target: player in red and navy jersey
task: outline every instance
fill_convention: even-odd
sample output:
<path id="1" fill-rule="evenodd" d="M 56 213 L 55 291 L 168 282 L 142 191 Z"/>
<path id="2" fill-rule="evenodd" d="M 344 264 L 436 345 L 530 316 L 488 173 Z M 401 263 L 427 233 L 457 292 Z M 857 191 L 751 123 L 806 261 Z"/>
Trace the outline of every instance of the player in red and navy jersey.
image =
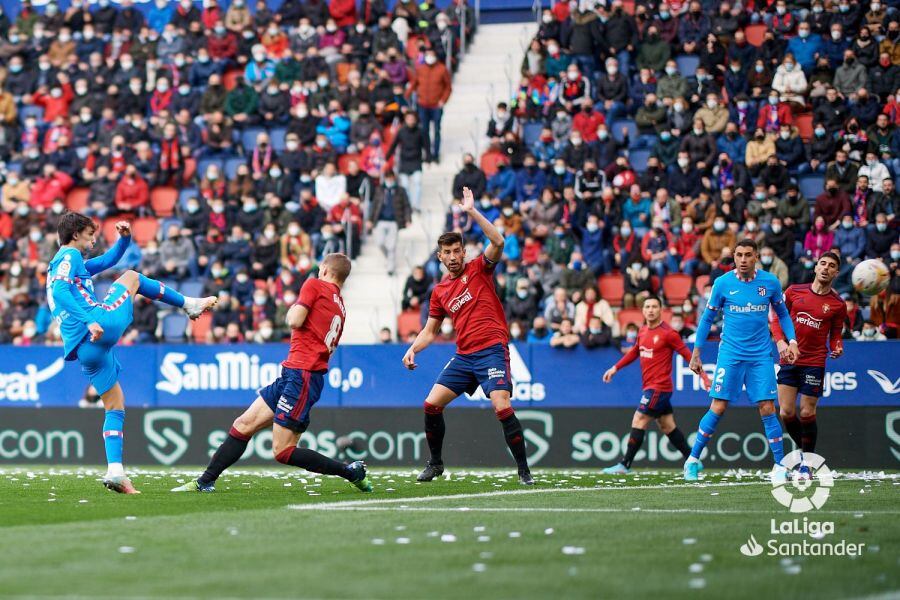
<path id="1" fill-rule="evenodd" d="M 679 334 L 661 319 L 662 306 L 659 297 L 651 295 L 644 300 L 642 307 L 645 324 L 640 328 L 636 342 L 618 362 L 604 373 L 603 381 L 608 384 L 617 372 L 640 357 L 642 377 L 642 398 L 633 416 L 631 433 L 628 440 L 626 454 L 621 462 L 602 471 L 607 474 L 627 474 L 636 455 L 642 446 L 646 431 L 652 421 L 656 420 L 658 427 L 668 438 L 671 444 L 687 458 L 691 450 L 684 435 L 675 423 L 671 399 L 674 387 L 672 380 L 672 353 L 677 352 L 689 363 L 691 355 Z M 705 390 L 710 388 L 710 380 L 704 371 L 701 375 Z"/>
<path id="2" fill-rule="evenodd" d="M 792 365 L 782 361 L 777 378 L 780 413 L 789 435 L 802 452 L 814 453 L 818 431 L 816 413 L 817 403 L 822 391 L 827 356 L 837 360 L 843 353 L 841 334 L 846 312 L 846 304 L 832 288 L 832 284 L 839 273 L 840 259 L 834 252 L 826 252 L 818 260 L 814 269 L 815 277 L 812 283 L 790 285 L 784 293 L 785 303 L 795 327 L 799 349 L 799 357 Z M 779 351 L 786 347 L 785 337 L 777 319 L 771 319 L 771 326 Z M 800 476 L 808 478 L 812 476 L 811 468 L 802 462 L 798 469 Z M 800 399 L 800 412 L 798 420 L 796 407 L 798 394 Z"/>
<path id="3" fill-rule="evenodd" d="M 288 357 L 282 364 L 282 374 L 270 385 L 259 390 L 257 398 L 245 412 L 234 421 L 228 436 L 214 454 L 205 472 L 196 480 L 175 488 L 174 492 L 190 491 L 213 492 L 216 480 L 222 472 L 240 459 L 253 435 L 268 426 L 273 427 L 272 450 L 278 463 L 299 467 L 317 473 L 343 477 L 363 492 L 373 491 L 363 462 L 357 461 L 347 465 L 312 450 L 297 447 L 300 437 L 309 425 L 311 409 L 320 397 L 330 358 L 340 341 L 346 316 L 341 289 L 351 270 L 351 261 L 346 255 L 335 253 L 326 256 L 321 263 L 318 279 L 309 278 L 304 284 L 297 301 L 288 311 L 285 321 L 292 330 Z"/>
<path id="4" fill-rule="evenodd" d="M 507 444 L 517 464 L 520 483 L 532 486 L 534 482 L 527 463 L 523 430 L 510 402 L 512 384 L 509 364 L 508 333 L 504 310 L 496 293 L 493 272 L 503 253 L 504 237 L 476 208 L 471 190 L 464 188 L 462 208 L 481 228 L 490 241 L 483 254 L 466 264 L 462 235 L 454 232 L 444 233 L 438 240 L 438 258 L 450 274 L 434 288 L 431 296 L 428 321 L 402 359 L 404 364 L 410 370 L 416 369 L 415 356 L 433 342 L 446 316 L 451 319 L 457 334 L 457 352 L 444 368 L 424 403 L 426 439 L 432 456 L 418 477 L 418 481 L 430 481 L 443 473 L 442 447 L 445 429 L 442 412 L 446 406 L 462 393 L 474 393 L 479 386 L 490 399 L 498 419 L 501 423 Z"/>

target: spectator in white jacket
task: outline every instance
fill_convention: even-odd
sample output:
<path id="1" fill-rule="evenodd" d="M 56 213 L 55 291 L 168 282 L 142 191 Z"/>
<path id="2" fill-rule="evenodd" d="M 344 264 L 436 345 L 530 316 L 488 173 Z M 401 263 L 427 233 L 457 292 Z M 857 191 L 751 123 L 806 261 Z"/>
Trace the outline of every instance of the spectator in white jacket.
<path id="1" fill-rule="evenodd" d="M 859 168 L 857 176 L 859 177 L 864 176 L 868 177 L 869 187 L 873 192 L 881 193 L 883 190 L 883 180 L 891 177 L 890 173 L 885 165 L 879 161 L 876 152 L 870 150 L 866 152 L 865 159 L 865 164 Z"/>
<path id="2" fill-rule="evenodd" d="M 334 163 L 327 163 L 323 169 L 322 173 L 317 176 L 315 180 L 315 195 L 319 204 L 326 212 L 339 203 L 346 192 L 346 180 L 345 176 L 339 173 Z"/>
<path id="3" fill-rule="evenodd" d="M 792 54 L 787 53 L 784 58 L 782 63 L 776 70 L 772 83 L 772 88 L 779 92 L 782 101 L 795 103 L 805 105 L 805 95 L 808 90 L 808 83 L 805 75 L 802 70 L 796 62 Z"/>

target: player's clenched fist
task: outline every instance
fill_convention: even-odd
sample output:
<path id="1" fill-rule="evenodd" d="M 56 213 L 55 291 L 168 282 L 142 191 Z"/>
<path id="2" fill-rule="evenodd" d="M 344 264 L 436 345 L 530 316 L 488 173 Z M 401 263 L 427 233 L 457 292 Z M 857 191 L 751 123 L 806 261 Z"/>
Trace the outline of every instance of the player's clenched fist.
<path id="1" fill-rule="evenodd" d="M 88 330 L 90 334 L 90 341 L 95 342 L 99 340 L 103 336 L 104 330 L 99 323 L 92 323 L 88 326 Z"/>
<path id="2" fill-rule="evenodd" d="M 414 370 L 418 366 L 415 362 L 415 352 L 410 348 L 405 354 L 402 360 L 405 367 L 410 370 Z"/>
<path id="3" fill-rule="evenodd" d="M 127 237 L 131 236 L 130 222 L 122 220 L 116 223 L 116 229 L 118 233 L 121 237 Z"/>
<path id="4" fill-rule="evenodd" d="M 703 364 L 698 351 L 694 349 L 689 365 L 690 370 L 696 374 L 700 375 L 703 371 Z"/>

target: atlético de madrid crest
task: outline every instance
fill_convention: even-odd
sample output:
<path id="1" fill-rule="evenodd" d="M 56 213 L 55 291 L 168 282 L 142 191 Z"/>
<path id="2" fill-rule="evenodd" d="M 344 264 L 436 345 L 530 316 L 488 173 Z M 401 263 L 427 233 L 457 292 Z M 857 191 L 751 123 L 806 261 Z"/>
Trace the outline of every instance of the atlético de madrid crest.
<path id="1" fill-rule="evenodd" d="M 763 286 L 759 286 L 757 289 L 758 295 L 764 297 L 766 294 L 766 288 Z"/>

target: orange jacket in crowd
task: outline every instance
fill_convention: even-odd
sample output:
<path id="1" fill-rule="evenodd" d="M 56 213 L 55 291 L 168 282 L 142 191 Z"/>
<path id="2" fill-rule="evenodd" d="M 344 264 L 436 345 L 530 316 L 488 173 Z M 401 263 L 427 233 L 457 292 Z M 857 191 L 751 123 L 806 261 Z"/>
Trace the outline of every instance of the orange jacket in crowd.
<path id="1" fill-rule="evenodd" d="M 417 93 L 419 106 L 426 108 L 438 108 L 443 106 L 449 98 L 452 90 L 451 79 L 449 72 L 443 62 L 438 61 L 433 65 L 423 64 L 416 66 L 412 79 L 410 91 Z"/>

